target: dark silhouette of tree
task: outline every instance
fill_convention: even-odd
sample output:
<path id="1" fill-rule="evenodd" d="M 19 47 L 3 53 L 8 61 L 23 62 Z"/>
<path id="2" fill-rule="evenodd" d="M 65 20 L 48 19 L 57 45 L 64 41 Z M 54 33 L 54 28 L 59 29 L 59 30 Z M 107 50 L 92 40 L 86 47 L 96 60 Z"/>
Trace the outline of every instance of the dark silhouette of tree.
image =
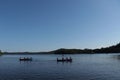
<path id="1" fill-rule="evenodd" d="M 0 55 L 2 55 L 3 54 L 1 50 L 0 51 Z"/>

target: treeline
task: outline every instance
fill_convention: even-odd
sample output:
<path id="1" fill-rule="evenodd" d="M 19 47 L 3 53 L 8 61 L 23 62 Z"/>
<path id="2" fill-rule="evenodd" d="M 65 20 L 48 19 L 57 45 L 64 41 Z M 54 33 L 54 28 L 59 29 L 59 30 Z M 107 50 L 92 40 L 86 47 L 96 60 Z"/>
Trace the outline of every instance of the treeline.
<path id="1" fill-rule="evenodd" d="M 81 54 L 85 53 L 88 54 L 101 53 L 120 53 L 120 43 L 117 44 L 112 46 L 111 46 L 103 48 L 95 49 L 65 49 L 63 48 L 56 50 L 48 52 L 2 52 L 0 49 L 0 55 L 4 53 L 5 54 Z"/>
<path id="2" fill-rule="evenodd" d="M 96 53 L 120 53 L 120 43 L 117 44 L 109 47 L 98 49 L 92 50 Z"/>
<path id="3" fill-rule="evenodd" d="M 3 54 L 1 50 L 0 51 L 0 55 L 2 55 Z"/>
<path id="4" fill-rule="evenodd" d="M 52 53 L 57 54 L 74 54 L 79 53 L 77 54 L 82 53 L 92 53 L 90 54 L 97 53 L 120 53 L 120 43 L 116 44 L 118 45 L 115 45 L 108 47 L 97 49 L 64 49 L 64 48 L 53 51 L 52 52 Z"/>
<path id="5" fill-rule="evenodd" d="M 93 50 L 91 49 L 83 49 L 85 50 L 79 49 L 65 49 L 61 48 L 63 49 L 57 49 L 59 50 L 52 51 L 52 53 L 57 54 L 70 54 L 83 53 L 93 53 Z"/>

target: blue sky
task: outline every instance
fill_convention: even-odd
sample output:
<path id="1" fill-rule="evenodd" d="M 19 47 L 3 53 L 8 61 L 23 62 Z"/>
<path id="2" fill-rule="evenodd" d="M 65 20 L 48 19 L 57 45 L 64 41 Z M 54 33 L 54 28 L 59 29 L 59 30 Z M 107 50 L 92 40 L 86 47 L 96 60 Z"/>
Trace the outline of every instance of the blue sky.
<path id="1" fill-rule="evenodd" d="M 120 42 L 120 1 L 118 0 L 0 0 L 0 49 L 4 51 L 48 51 L 57 49 L 62 48 L 76 48 L 78 49 L 83 48 L 81 49 L 88 48 L 97 48 L 109 46 L 117 43 Z"/>

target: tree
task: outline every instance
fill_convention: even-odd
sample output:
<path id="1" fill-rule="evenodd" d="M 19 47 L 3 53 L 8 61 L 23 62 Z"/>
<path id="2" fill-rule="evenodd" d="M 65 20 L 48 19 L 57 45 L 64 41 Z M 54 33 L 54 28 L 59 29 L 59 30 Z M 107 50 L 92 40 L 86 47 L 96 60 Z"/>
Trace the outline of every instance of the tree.
<path id="1" fill-rule="evenodd" d="M 2 55 L 2 51 L 0 49 L 0 55 Z"/>

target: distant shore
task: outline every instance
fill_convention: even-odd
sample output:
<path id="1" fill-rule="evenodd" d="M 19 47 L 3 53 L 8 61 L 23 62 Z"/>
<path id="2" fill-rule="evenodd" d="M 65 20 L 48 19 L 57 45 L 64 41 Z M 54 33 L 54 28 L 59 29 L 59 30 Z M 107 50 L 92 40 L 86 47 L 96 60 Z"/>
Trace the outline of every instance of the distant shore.
<path id="1" fill-rule="evenodd" d="M 120 43 L 117 44 L 109 47 L 108 47 L 97 49 L 65 49 L 63 48 L 51 51 L 47 52 L 0 52 L 3 54 L 94 54 L 98 53 L 96 54 L 101 53 L 120 53 Z"/>

